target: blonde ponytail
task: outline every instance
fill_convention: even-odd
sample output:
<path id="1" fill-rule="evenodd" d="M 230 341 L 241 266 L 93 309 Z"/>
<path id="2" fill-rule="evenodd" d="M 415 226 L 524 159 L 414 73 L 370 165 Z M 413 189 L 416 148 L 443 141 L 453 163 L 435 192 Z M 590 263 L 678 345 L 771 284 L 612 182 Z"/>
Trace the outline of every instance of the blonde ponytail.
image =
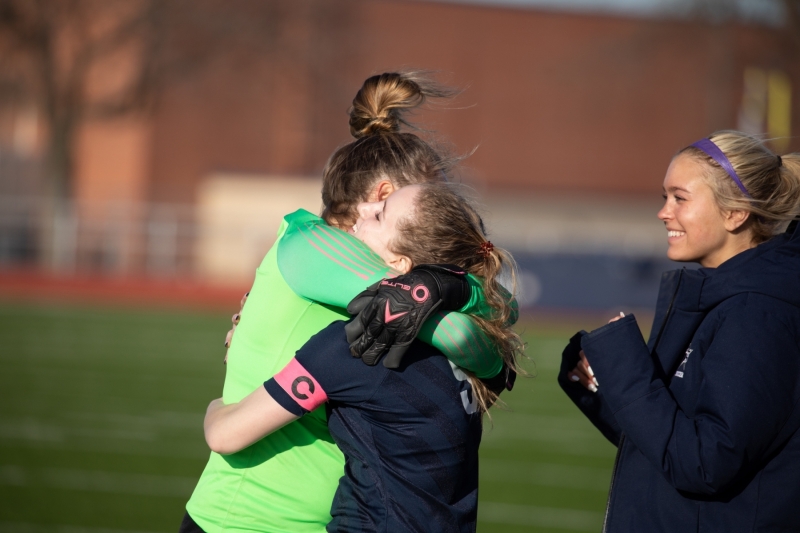
<path id="1" fill-rule="evenodd" d="M 749 196 L 743 193 L 718 162 L 694 146 L 686 147 L 678 153 L 697 158 L 709 166 L 709 171 L 705 177 L 714 194 L 718 206 L 724 210 L 744 210 L 751 213 L 747 223 L 752 233 L 754 243 L 761 243 L 782 232 L 791 220 L 800 214 L 800 154 L 795 153 L 779 156 L 768 149 L 763 141 L 751 135 L 736 131 L 718 131 L 708 137 L 726 156 Z"/>

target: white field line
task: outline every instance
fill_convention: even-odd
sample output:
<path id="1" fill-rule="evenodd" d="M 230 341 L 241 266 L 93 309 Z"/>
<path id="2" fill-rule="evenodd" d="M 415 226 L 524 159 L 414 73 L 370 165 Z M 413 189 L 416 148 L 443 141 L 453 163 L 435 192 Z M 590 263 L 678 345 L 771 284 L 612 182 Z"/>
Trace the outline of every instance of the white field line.
<path id="1" fill-rule="evenodd" d="M 557 529 L 568 531 L 591 532 L 599 531 L 603 517 L 603 513 L 572 509 L 554 508 L 491 502 L 481 502 L 478 511 L 478 522 L 510 525 Z"/>
<path id="2" fill-rule="evenodd" d="M 188 498 L 197 483 L 197 479 L 188 477 L 81 470 L 76 469 L 48 468 L 33 469 L 12 465 L 1 465 L 0 470 L 0 485 L 23 487 L 46 487 L 67 490 L 122 494 L 129 494 L 151 496 L 182 497 Z"/>
<path id="3" fill-rule="evenodd" d="M 123 414 L 108 414 L 102 413 L 72 412 L 63 414 L 58 420 L 44 420 L 32 417 L 20 418 L 10 418 L 0 417 L 0 439 L 63 442 L 71 438 L 123 440 L 154 442 L 158 440 L 161 433 L 191 433 L 202 434 L 203 413 L 193 413 L 157 412 L 143 416 L 134 416 Z"/>
<path id="4" fill-rule="evenodd" d="M 481 444 L 481 449 L 492 449 L 500 452 L 520 449 L 530 445 L 531 442 L 536 442 L 548 445 L 547 449 L 556 451 L 563 455 L 580 456 L 598 458 L 605 458 L 609 460 L 609 464 L 613 463 L 614 455 L 613 451 L 609 452 L 603 444 L 599 446 L 593 442 L 570 442 L 559 438 L 555 435 L 550 435 L 554 438 L 540 438 L 531 437 L 519 438 L 511 435 L 507 438 L 490 440 L 486 438 Z"/>
<path id="5" fill-rule="evenodd" d="M 80 412 L 70 412 L 63 414 L 64 418 L 83 423 L 101 423 L 111 425 L 123 425 L 127 427 L 154 427 L 177 429 L 200 430 L 203 426 L 204 412 L 186 413 L 188 412 L 159 411 L 144 415 L 137 415 L 110 413 Z"/>
<path id="6" fill-rule="evenodd" d="M 487 426 L 483 436 L 482 447 L 501 449 L 513 446 L 519 446 L 520 442 L 531 441 L 552 444 L 556 444 L 563 453 L 613 458 L 615 451 L 613 446 L 587 421 L 573 418 L 498 411 L 495 415 L 493 427 Z"/>
<path id="7" fill-rule="evenodd" d="M 138 424 L 123 417 L 118 420 L 112 416 L 87 414 L 80 422 L 71 413 L 59 420 L 46 420 L 32 417 L 20 418 L 0 418 L 0 440 L 17 445 L 46 449 L 93 451 L 124 455 L 193 458 L 208 458 L 209 451 L 202 437 L 202 415 L 197 416 L 197 431 L 189 431 L 190 417 L 176 417 L 179 423 L 171 425 L 172 414 L 155 413 L 148 423 Z M 136 417 L 140 422 L 143 418 Z"/>
<path id="8" fill-rule="evenodd" d="M 136 530 L 125 530 L 105 528 L 74 526 L 75 525 L 54 525 L 50 524 L 46 525 L 16 522 L 0 522 L 0 533 L 157 533 L 155 532 Z"/>
<path id="9" fill-rule="evenodd" d="M 573 432 L 552 429 L 532 434 L 521 435 L 509 432 L 493 438 L 483 438 L 481 445 L 481 449 L 510 450 L 528 446 L 533 442 L 543 445 L 547 445 L 548 449 L 553 449 L 562 454 L 600 458 L 609 458 L 609 465 L 613 461 L 614 453 L 612 445 L 603 442 L 599 442 L 594 438 L 587 438 L 586 435 Z"/>
<path id="10" fill-rule="evenodd" d="M 516 411 L 512 410 L 499 410 L 495 411 L 493 416 L 497 417 L 498 422 L 495 423 L 495 428 L 485 432 L 485 434 L 499 429 L 503 429 L 502 423 L 507 420 L 516 427 L 523 426 L 525 430 L 536 430 L 540 428 L 548 429 L 552 428 L 557 429 L 581 431 L 593 435 L 598 435 L 600 439 L 605 440 L 595 428 L 586 420 L 576 417 L 566 416 L 555 414 L 539 414 L 527 413 L 520 411 Z"/>
<path id="11" fill-rule="evenodd" d="M 30 449 L 91 452 L 97 452 L 125 456 L 158 457 L 171 457 L 185 459 L 207 459 L 211 453 L 200 436 L 196 442 L 166 442 L 158 441 L 154 443 L 113 440 L 75 440 L 67 442 L 29 441 L 24 442 L 24 447 Z"/>
<path id="12" fill-rule="evenodd" d="M 497 459 L 480 459 L 480 481 L 527 484 L 532 486 L 559 487 L 598 491 L 606 493 L 610 484 L 611 468 L 587 467 L 544 463 L 513 461 Z"/>
<path id="13" fill-rule="evenodd" d="M 128 440 L 146 442 L 153 442 L 157 440 L 156 432 L 151 428 L 93 428 L 74 425 L 45 422 L 31 418 L 21 420 L 0 420 L 0 438 L 10 440 L 27 440 L 36 441 L 63 442 L 69 439 L 88 439 L 93 440 L 102 439 L 123 441 Z"/>

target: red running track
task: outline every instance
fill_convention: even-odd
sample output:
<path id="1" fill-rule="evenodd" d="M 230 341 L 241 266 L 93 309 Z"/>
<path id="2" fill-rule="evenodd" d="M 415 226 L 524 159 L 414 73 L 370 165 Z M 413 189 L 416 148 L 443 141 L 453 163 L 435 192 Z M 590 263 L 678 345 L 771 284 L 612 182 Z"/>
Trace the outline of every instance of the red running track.
<path id="1" fill-rule="evenodd" d="M 63 276 L 19 269 L 9 270 L 0 270 L 0 301 L 95 304 L 142 308 L 149 307 L 234 312 L 238 310 L 241 298 L 249 288 L 248 286 L 215 286 L 193 281 L 127 277 L 110 277 L 83 275 Z"/>

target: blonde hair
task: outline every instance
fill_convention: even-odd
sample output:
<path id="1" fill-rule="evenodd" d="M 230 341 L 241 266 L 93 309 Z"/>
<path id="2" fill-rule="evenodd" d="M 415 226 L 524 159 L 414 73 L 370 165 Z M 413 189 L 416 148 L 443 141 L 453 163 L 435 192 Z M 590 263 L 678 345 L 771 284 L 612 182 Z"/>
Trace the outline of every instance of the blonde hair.
<path id="1" fill-rule="evenodd" d="M 486 302 L 492 310 L 488 318 L 473 317 L 491 340 L 507 366 L 522 373 L 518 365 L 518 357 L 522 355 L 524 346 L 518 334 L 509 325 L 516 321 L 516 309 L 513 304 L 512 294 L 516 283 L 516 265 L 511 255 L 501 248 L 489 244 L 481 218 L 472 205 L 454 190 L 455 186 L 442 183 L 422 183 L 416 199 L 414 212 L 398 223 L 398 236 L 388 245 L 392 251 L 409 257 L 413 265 L 444 263 L 454 264 L 481 278 Z M 497 400 L 497 396 L 472 374 L 471 379 L 481 411 L 485 412 Z M 503 272 L 508 272 L 511 282 L 511 292 L 498 283 L 498 278 Z"/>
<path id="2" fill-rule="evenodd" d="M 752 214 L 747 221 L 753 240 L 757 244 L 768 240 L 785 229 L 788 222 L 800 214 L 800 152 L 778 156 L 768 149 L 763 141 L 751 135 L 736 131 L 725 130 L 713 133 L 709 138 L 725 155 L 751 198 L 746 197 L 733 180 L 715 160 L 693 145 L 685 148 L 678 153 L 695 158 L 706 164 L 709 170 L 703 177 L 712 190 L 717 204 L 722 210 L 744 210 Z"/>
<path id="3" fill-rule="evenodd" d="M 410 125 L 405 116 L 431 99 L 445 99 L 455 96 L 458 91 L 439 85 L 416 71 L 383 73 L 368 78 L 358 92 L 349 111 L 350 132 L 356 140 L 341 147 L 332 154 L 323 171 L 322 197 L 324 208 L 322 216 L 327 222 L 340 224 L 351 223 L 357 219 L 356 206 L 366 200 L 370 190 L 380 179 L 389 179 L 396 188 L 411 184 L 435 181 L 446 181 L 458 159 L 447 155 L 444 149 L 432 146 L 414 133 L 400 131 L 402 125 Z"/>

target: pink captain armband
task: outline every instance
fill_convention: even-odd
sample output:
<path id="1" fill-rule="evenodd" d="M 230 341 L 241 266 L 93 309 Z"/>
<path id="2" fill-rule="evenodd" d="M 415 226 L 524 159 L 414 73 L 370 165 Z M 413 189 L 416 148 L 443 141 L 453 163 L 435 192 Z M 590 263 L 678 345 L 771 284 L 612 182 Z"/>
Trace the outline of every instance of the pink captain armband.
<path id="1" fill-rule="evenodd" d="M 321 386 L 313 376 L 298 362 L 294 357 L 279 373 L 274 376 L 274 380 L 298 405 L 307 411 L 312 411 L 328 400 L 327 395 Z"/>

